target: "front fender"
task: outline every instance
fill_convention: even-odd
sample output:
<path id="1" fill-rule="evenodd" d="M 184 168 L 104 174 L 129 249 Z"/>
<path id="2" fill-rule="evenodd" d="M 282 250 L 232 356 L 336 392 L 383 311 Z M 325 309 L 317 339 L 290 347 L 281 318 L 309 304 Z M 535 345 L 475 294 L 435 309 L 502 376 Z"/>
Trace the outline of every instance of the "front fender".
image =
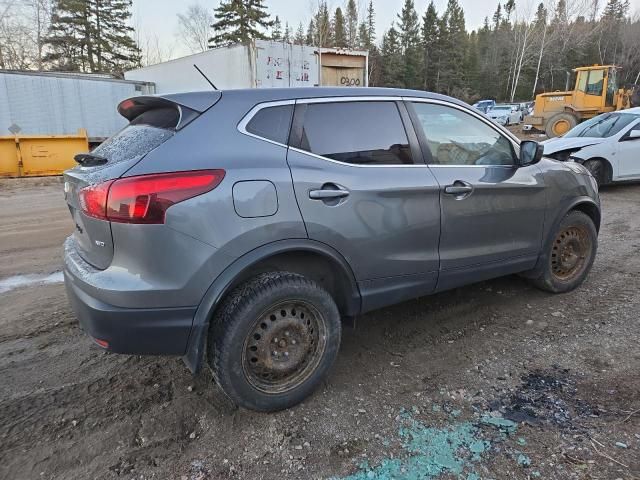
<path id="1" fill-rule="evenodd" d="M 193 373 L 197 373 L 201 369 L 206 342 L 208 327 L 215 308 L 234 285 L 234 281 L 244 272 L 259 262 L 275 255 L 290 252 L 309 252 L 323 255 L 341 268 L 349 282 L 351 290 L 348 296 L 348 303 L 345 314 L 350 315 L 355 315 L 359 313 L 361 306 L 361 298 L 354 274 L 346 260 L 339 253 L 329 246 L 323 243 L 308 239 L 291 239 L 272 242 L 251 251 L 237 259 L 222 272 L 213 282 L 206 292 L 195 313 L 185 355 L 181 358 Z"/>

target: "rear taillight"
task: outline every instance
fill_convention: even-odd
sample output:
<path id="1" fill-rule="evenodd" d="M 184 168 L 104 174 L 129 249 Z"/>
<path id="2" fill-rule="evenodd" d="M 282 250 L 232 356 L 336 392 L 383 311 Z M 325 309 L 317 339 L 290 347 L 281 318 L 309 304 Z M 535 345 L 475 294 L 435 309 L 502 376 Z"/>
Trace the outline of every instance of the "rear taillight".
<path id="1" fill-rule="evenodd" d="M 204 170 L 198 171 L 178 172 L 137 176 L 118 179 L 87 187 L 79 191 L 80 205 L 85 214 L 92 217 L 115 222 L 129 223 L 156 224 L 164 223 L 166 210 L 173 205 L 210 191 L 217 187 L 223 179 L 225 174 L 224 170 Z"/>

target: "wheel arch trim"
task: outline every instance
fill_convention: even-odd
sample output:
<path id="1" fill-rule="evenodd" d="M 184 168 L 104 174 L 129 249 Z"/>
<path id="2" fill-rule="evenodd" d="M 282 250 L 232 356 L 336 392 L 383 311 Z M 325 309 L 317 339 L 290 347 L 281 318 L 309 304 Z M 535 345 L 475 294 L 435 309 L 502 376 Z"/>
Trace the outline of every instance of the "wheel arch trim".
<path id="1" fill-rule="evenodd" d="M 331 247 L 321 242 L 307 239 L 290 239 L 276 241 L 257 248 L 238 258 L 221 273 L 212 283 L 207 290 L 195 313 L 186 351 L 182 358 L 192 373 L 197 373 L 202 366 L 204 355 L 208 327 L 212 315 L 221 300 L 234 286 L 235 279 L 261 262 L 275 256 L 288 253 L 305 252 L 322 256 L 334 264 L 339 265 L 342 274 L 346 276 L 351 287 L 351 292 L 347 293 L 348 303 L 346 315 L 355 315 L 359 313 L 361 308 L 361 296 L 354 274 L 349 264 L 343 256 Z"/>

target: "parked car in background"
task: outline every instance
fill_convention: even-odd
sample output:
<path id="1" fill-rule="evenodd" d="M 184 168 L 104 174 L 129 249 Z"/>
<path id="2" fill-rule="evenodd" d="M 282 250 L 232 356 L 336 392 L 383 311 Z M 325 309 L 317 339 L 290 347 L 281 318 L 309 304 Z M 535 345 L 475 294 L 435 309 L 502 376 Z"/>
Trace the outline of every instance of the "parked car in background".
<path id="1" fill-rule="evenodd" d="M 481 112 L 486 114 L 490 109 L 496 105 L 496 102 L 493 100 L 482 100 L 477 102 L 472 106 Z"/>
<path id="2" fill-rule="evenodd" d="M 469 106 L 450 97 L 409 90 L 387 89 L 300 88 L 216 91 L 133 98 L 120 103 L 119 112 L 131 123 L 92 152 L 78 156 L 79 166 L 64 173 L 64 192 L 76 228 L 64 247 L 64 276 L 69 299 L 84 330 L 104 349 L 118 353 L 180 355 L 194 373 L 206 362 L 220 386 L 235 403 L 252 410 L 273 411 L 293 406 L 311 394 L 329 372 L 340 347 L 341 320 L 399 302 L 504 275 L 521 273 L 543 290 L 559 293 L 576 289 L 588 275 L 596 255 L 601 209 L 594 179 L 583 166 L 544 158 L 539 143 L 520 140 Z"/>
<path id="3" fill-rule="evenodd" d="M 507 126 L 521 123 L 521 116 L 520 112 L 516 109 L 514 105 L 508 104 L 497 104 L 488 111 L 486 115 L 500 125 Z"/>
<path id="4" fill-rule="evenodd" d="M 525 116 L 528 116 L 533 115 L 535 106 L 535 101 L 525 102 Z"/>
<path id="5" fill-rule="evenodd" d="M 578 125 L 561 137 L 557 137 L 543 142 L 545 155 L 560 160 L 571 160 L 583 164 L 597 180 L 599 185 L 603 185 L 613 182 L 640 179 L 640 107 L 602 114 Z"/>

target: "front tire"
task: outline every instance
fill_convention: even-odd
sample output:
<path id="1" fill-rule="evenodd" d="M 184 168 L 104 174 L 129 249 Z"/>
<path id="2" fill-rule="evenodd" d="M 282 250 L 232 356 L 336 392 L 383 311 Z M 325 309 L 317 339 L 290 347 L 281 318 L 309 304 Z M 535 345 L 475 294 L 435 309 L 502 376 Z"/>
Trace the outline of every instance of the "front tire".
<path id="1" fill-rule="evenodd" d="M 238 405 L 251 410 L 270 412 L 284 409 L 294 406 L 311 394 L 328 373 L 336 358 L 341 338 L 341 325 L 339 312 L 330 294 L 314 282 L 298 274 L 285 272 L 275 272 L 262 274 L 240 286 L 229 295 L 218 310 L 210 328 L 208 347 L 208 361 L 217 382 L 230 399 Z"/>
<path id="2" fill-rule="evenodd" d="M 545 127 L 545 133 L 550 138 L 554 138 L 565 134 L 576 126 L 578 122 L 577 118 L 573 115 L 569 113 L 558 113 L 549 119 Z"/>
<path id="3" fill-rule="evenodd" d="M 547 249 L 541 274 L 536 278 L 532 280 L 535 286 L 543 290 L 555 293 L 565 293 L 573 290 L 583 283 L 591 269 L 596 255 L 598 243 L 597 233 L 594 223 L 590 217 L 581 211 L 572 211 L 565 216 L 557 228 Z"/>
<path id="4" fill-rule="evenodd" d="M 602 186 L 607 184 L 607 170 L 605 164 L 602 160 L 587 160 L 583 165 L 592 175 L 596 180 L 598 187 Z"/>

